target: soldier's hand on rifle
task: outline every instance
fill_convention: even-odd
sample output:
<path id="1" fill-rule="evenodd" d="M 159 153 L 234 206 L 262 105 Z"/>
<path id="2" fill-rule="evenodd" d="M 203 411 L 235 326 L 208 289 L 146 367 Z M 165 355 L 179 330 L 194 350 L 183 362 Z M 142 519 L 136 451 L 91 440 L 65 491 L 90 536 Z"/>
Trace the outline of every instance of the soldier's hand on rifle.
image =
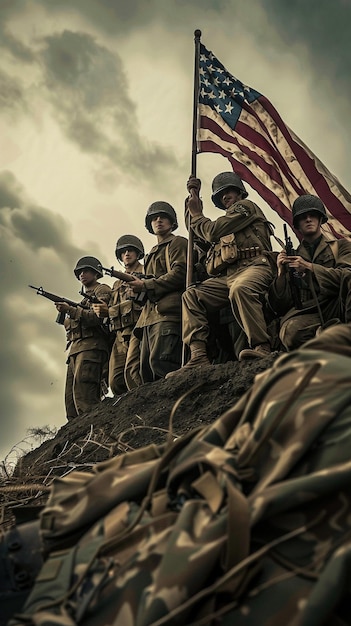
<path id="1" fill-rule="evenodd" d="M 64 313 L 67 314 L 70 310 L 70 305 L 64 302 L 56 302 L 55 304 L 56 308 L 60 313 Z"/>
<path id="2" fill-rule="evenodd" d="M 309 262 L 304 259 L 300 256 L 287 256 L 285 260 L 285 263 L 287 263 L 289 267 L 295 269 L 299 274 L 304 275 L 306 272 L 306 270 L 311 271 L 313 271 L 313 267 L 312 263 Z"/>
<path id="3" fill-rule="evenodd" d="M 92 304 L 92 308 L 97 317 L 101 318 L 105 318 L 109 316 L 108 305 L 105 303 L 97 304 Z"/>
<path id="4" fill-rule="evenodd" d="M 284 266 L 286 263 L 287 255 L 284 249 L 277 255 L 277 264 L 278 276 L 281 276 L 284 270 Z"/>
<path id="5" fill-rule="evenodd" d="M 133 292 L 137 293 L 141 293 L 144 289 L 145 291 L 145 285 L 144 281 L 138 278 L 136 278 L 132 281 L 128 282 L 128 288 L 130 288 Z"/>

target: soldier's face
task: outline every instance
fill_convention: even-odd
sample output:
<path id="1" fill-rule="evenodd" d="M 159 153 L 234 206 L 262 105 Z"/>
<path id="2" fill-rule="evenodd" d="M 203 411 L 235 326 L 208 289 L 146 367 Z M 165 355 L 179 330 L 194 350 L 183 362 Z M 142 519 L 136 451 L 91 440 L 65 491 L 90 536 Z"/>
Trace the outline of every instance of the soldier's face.
<path id="1" fill-rule="evenodd" d="M 221 193 L 219 197 L 220 201 L 225 208 L 226 209 L 227 209 L 241 198 L 241 193 L 237 188 L 233 187 L 228 187 Z"/>
<path id="2" fill-rule="evenodd" d="M 89 268 L 83 268 L 80 273 L 79 275 L 79 279 L 82 284 L 86 287 L 90 286 L 96 282 L 97 274 L 94 272 Z"/>
<path id="3" fill-rule="evenodd" d="M 320 221 L 321 219 L 318 213 L 313 212 L 309 212 L 304 214 L 299 218 L 298 223 L 298 229 L 304 237 L 309 237 L 319 236 L 321 231 L 320 226 Z"/>
<path id="4" fill-rule="evenodd" d="M 124 265 L 127 266 L 132 265 L 137 262 L 138 255 L 137 251 L 135 249 L 131 248 L 130 249 L 126 248 L 121 254 L 121 259 Z"/>
<path id="5" fill-rule="evenodd" d="M 171 231 L 172 227 L 172 223 L 168 216 L 165 214 L 161 213 L 158 215 L 154 216 L 151 222 L 151 224 L 154 234 L 159 235 L 164 235 Z"/>

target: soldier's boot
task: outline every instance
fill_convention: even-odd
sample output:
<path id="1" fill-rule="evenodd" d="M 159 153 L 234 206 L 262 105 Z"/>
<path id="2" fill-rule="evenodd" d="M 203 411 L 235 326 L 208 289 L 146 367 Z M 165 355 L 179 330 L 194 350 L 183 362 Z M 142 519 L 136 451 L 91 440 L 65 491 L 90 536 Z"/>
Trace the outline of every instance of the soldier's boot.
<path id="1" fill-rule="evenodd" d="M 172 377 L 181 372 L 200 367 L 206 365 L 211 365 L 207 355 L 206 342 L 202 341 L 194 341 L 190 343 L 190 360 L 181 368 L 175 371 L 168 373 L 165 378 L 168 379 Z"/>
<path id="2" fill-rule="evenodd" d="M 271 355 L 271 349 L 269 343 L 264 343 L 258 345 L 251 349 L 245 349 L 240 352 L 238 360 L 241 361 L 252 359 L 264 358 Z"/>

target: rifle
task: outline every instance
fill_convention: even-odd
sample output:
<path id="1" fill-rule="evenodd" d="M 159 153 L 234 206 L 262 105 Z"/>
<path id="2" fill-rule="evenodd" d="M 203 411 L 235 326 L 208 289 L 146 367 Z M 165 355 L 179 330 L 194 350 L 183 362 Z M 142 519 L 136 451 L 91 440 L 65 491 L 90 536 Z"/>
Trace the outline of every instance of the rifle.
<path id="1" fill-rule="evenodd" d="M 126 273 L 128 272 L 122 272 L 118 270 L 115 270 L 113 266 L 109 268 L 102 267 L 102 270 L 108 275 L 115 278 L 128 283 L 133 281 L 136 278 L 143 280 L 153 278 L 156 276 L 152 275 L 148 275 L 138 272 Z M 143 291 L 133 296 L 128 296 L 128 298 L 136 302 L 141 305 L 144 305 L 147 299 L 147 292 Z"/>
<path id="2" fill-rule="evenodd" d="M 35 290 L 36 290 L 37 294 L 42 296 L 46 298 L 55 303 L 63 302 L 71 306 L 76 307 L 80 306 L 84 309 L 89 309 L 89 307 L 85 305 L 79 303 L 46 291 L 41 286 L 37 287 L 30 285 L 27 286 Z M 63 325 L 65 317 L 65 312 L 59 312 L 56 319 L 56 323 Z M 88 297 L 94 298 L 94 296 L 90 296 Z"/>
<path id="3" fill-rule="evenodd" d="M 100 304 L 104 303 L 103 301 L 99 299 L 96 295 L 92 295 L 85 292 L 84 293 L 83 287 L 78 293 L 85 299 L 92 304 Z M 86 307 L 85 307 L 80 304 L 78 305 L 83 307 L 81 308 L 88 308 Z"/>
<path id="4" fill-rule="evenodd" d="M 294 307 L 300 311 L 303 307 L 301 300 L 300 292 L 299 288 L 301 283 L 301 280 L 297 272 L 293 268 L 289 268 L 289 280 L 290 286 Z M 285 249 L 287 256 L 295 256 L 296 253 L 293 247 L 292 241 L 290 236 L 288 236 L 287 227 L 285 223 L 283 226 L 284 230 L 285 244 Z"/>

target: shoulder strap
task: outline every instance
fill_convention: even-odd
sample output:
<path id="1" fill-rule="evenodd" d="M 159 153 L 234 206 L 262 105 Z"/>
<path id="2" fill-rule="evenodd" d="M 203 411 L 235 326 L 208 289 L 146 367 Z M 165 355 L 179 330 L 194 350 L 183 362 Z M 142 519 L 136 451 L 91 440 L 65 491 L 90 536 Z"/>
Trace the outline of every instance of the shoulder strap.
<path id="1" fill-rule="evenodd" d="M 334 240 L 336 241 L 329 242 L 329 245 L 333 254 L 335 261 L 336 262 L 337 262 L 339 254 L 338 243 L 338 241 Z"/>
<path id="2" fill-rule="evenodd" d="M 166 247 L 165 250 L 165 257 L 167 272 L 168 274 L 171 270 L 171 268 L 170 259 L 169 250 L 170 242 L 169 242 Z"/>

